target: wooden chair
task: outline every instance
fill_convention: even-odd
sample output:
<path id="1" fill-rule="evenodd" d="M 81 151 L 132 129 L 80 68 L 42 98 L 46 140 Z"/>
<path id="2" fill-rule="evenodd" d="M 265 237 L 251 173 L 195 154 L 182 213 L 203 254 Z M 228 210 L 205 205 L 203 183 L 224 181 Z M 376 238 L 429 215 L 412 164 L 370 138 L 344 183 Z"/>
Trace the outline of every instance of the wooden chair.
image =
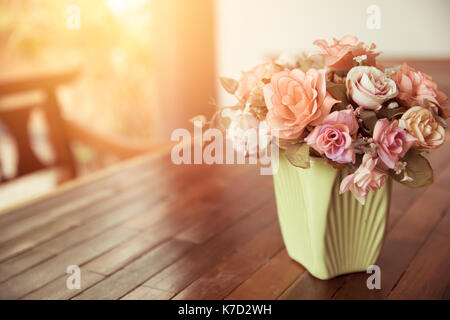
<path id="1" fill-rule="evenodd" d="M 0 161 L 0 183 L 16 179 L 22 176 L 50 167 L 57 168 L 60 174 L 59 182 L 75 178 L 77 174 L 77 166 L 71 146 L 71 142 L 78 141 L 88 145 L 94 149 L 100 154 L 110 154 L 116 156 L 120 159 L 125 159 L 161 148 L 162 144 L 134 143 L 118 138 L 100 134 L 75 122 L 67 120 L 62 115 L 56 93 L 57 88 L 61 85 L 73 81 L 79 74 L 79 70 L 71 70 L 61 73 L 56 73 L 5 82 L 0 82 L 0 98 L 38 90 L 44 93 L 43 101 L 32 104 L 27 104 L 17 107 L 4 109 L 0 108 L 0 121 L 15 141 L 18 156 L 17 173 L 13 178 L 2 177 L 2 167 Z M 40 161 L 33 150 L 28 131 L 31 113 L 37 109 L 42 110 L 49 129 L 49 139 L 54 151 L 55 159 L 49 166 Z"/>

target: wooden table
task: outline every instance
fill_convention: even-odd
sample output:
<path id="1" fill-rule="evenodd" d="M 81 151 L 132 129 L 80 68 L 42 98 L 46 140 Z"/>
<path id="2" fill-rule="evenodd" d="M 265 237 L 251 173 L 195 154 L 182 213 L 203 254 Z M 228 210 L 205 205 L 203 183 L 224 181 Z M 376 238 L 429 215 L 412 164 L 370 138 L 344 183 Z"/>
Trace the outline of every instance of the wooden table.
<path id="1" fill-rule="evenodd" d="M 395 183 L 386 240 L 378 264 L 381 269 L 382 290 L 368 290 L 366 284 L 369 274 L 361 273 L 348 275 L 325 281 L 315 279 L 300 265 L 289 258 L 284 247 L 277 219 L 272 177 L 259 175 L 257 166 L 227 165 L 173 165 L 169 154 L 149 155 L 126 162 L 80 182 L 72 183 L 44 198 L 16 208 L 0 216 L 0 298 L 5 299 L 345 299 L 450 298 L 450 192 L 450 142 L 429 155 L 436 173 L 435 184 L 426 188 L 412 190 Z M 66 288 L 67 269 L 71 264 L 81 267 L 81 290 Z"/>

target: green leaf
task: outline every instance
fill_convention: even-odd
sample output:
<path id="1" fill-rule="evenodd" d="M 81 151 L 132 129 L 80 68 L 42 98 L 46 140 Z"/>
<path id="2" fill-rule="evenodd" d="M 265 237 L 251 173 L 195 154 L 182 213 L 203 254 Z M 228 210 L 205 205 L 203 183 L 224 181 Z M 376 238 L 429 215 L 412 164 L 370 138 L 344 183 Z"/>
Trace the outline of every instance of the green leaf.
<path id="1" fill-rule="evenodd" d="M 352 147 L 358 147 L 363 145 L 367 145 L 369 143 L 365 140 L 363 139 L 358 139 L 354 140 L 351 144 Z"/>
<path id="2" fill-rule="evenodd" d="M 397 175 L 393 170 L 389 170 L 390 176 L 395 180 L 405 185 L 410 187 L 417 188 L 429 185 L 433 183 L 433 170 L 430 164 L 426 158 L 422 156 L 418 150 L 414 149 L 410 149 L 410 150 L 400 161 L 407 162 L 406 166 L 405 171 Z M 413 180 L 411 181 L 404 180 L 405 174 Z"/>
<path id="3" fill-rule="evenodd" d="M 406 110 L 406 108 L 404 107 L 399 107 L 391 109 L 385 107 L 378 111 L 377 112 L 377 117 L 380 118 L 387 118 L 390 120 L 392 120 L 394 118 L 401 116 Z"/>
<path id="4" fill-rule="evenodd" d="M 346 166 L 346 164 L 342 164 L 334 161 L 330 159 L 325 156 L 323 156 L 323 157 L 329 165 L 330 165 L 335 169 L 336 169 L 340 170 L 345 168 Z"/>
<path id="5" fill-rule="evenodd" d="M 376 114 L 374 111 L 365 109 L 361 111 L 360 116 L 360 117 L 363 121 L 363 128 L 368 134 L 372 135 L 375 124 L 376 123 L 378 119 Z"/>
<path id="6" fill-rule="evenodd" d="M 327 85 L 327 90 L 333 98 L 340 101 L 340 102 L 334 105 L 333 108 L 334 111 L 345 110 L 346 108 L 350 103 L 350 102 L 347 97 L 345 84 L 338 84 L 328 81 L 326 87 Z"/>
<path id="7" fill-rule="evenodd" d="M 445 119 L 438 115 L 434 115 L 435 119 L 439 124 L 445 128 L 449 127 L 448 126 L 447 123 Z"/>
<path id="8" fill-rule="evenodd" d="M 300 143 L 302 144 L 294 144 L 287 146 L 286 150 L 285 155 L 289 162 L 294 166 L 306 169 L 310 168 L 310 161 L 309 148 L 308 144 L 304 143 Z"/>
<path id="9" fill-rule="evenodd" d="M 221 77 L 220 80 L 220 82 L 222 86 L 228 93 L 233 94 L 236 92 L 239 82 L 234 79 L 225 77 Z"/>

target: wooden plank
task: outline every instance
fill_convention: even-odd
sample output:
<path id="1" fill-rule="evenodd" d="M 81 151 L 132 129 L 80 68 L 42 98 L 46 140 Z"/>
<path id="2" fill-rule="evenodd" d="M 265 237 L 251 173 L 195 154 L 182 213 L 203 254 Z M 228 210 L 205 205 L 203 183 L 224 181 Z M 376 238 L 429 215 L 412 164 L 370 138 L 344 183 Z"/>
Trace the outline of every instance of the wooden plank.
<path id="1" fill-rule="evenodd" d="M 426 188 L 410 188 L 398 183 L 393 183 L 392 202 L 388 222 L 388 232 L 393 229 L 393 228 L 403 214 L 406 213 L 412 202 L 426 191 Z M 443 186 L 450 181 L 450 168 L 448 168 L 448 160 L 450 157 L 450 143 L 446 143 L 441 147 L 426 155 L 432 166 L 435 173 L 435 183 Z"/>
<path id="2" fill-rule="evenodd" d="M 71 298 L 95 284 L 99 282 L 104 279 L 104 276 L 91 272 L 83 270 L 82 267 L 80 280 L 81 284 L 81 289 L 68 289 L 66 283 L 67 279 L 69 276 L 68 274 L 58 278 L 37 290 L 27 295 L 22 298 L 24 300 L 67 300 Z"/>
<path id="3" fill-rule="evenodd" d="M 414 244 L 422 244 L 432 229 L 436 226 L 442 215 L 448 207 L 450 202 L 450 197 L 448 197 L 448 190 L 444 190 L 436 186 L 432 186 L 427 188 L 423 195 L 415 201 L 412 207 L 408 211 L 400 220 L 397 227 L 390 232 L 388 236 L 389 239 L 403 241 Z M 434 204 L 431 208 L 430 204 Z"/>
<path id="4" fill-rule="evenodd" d="M 448 142 L 450 135 L 450 130 L 448 127 L 446 130 L 446 142 L 442 146 L 438 148 L 433 150 L 425 155 L 431 164 L 434 170 L 435 174 L 435 179 L 440 179 L 441 174 L 444 170 L 448 169 L 448 160 L 450 156 L 450 143 Z"/>
<path id="5" fill-rule="evenodd" d="M 243 245 L 233 254 L 223 262 L 217 265 L 178 294 L 174 299 L 222 299 L 232 291 L 237 286 L 250 276 L 270 258 L 284 247 L 279 226 L 276 220 Z"/>
<path id="6" fill-rule="evenodd" d="M 440 174 L 439 175 L 436 180 L 436 184 L 448 190 L 450 190 L 450 167 L 449 167 Z"/>
<path id="7" fill-rule="evenodd" d="M 192 225 L 195 225 L 197 221 L 202 221 L 206 216 L 207 218 L 216 216 L 216 211 L 214 210 L 218 207 L 226 207 L 229 202 L 233 198 L 222 198 L 214 202 L 213 201 L 215 194 L 221 194 L 220 190 L 211 193 L 212 189 L 208 188 L 209 192 L 203 201 L 194 202 L 188 205 L 184 205 L 180 207 L 174 207 L 172 212 L 156 222 L 149 220 L 151 222 L 142 223 L 142 227 L 146 227 L 142 231 L 146 234 L 152 235 L 152 237 L 161 241 L 176 236 L 181 233 Z M 262 202 L 267 201 L 264 199 L 258 199 L 250 206 L 245 207 L 240 211 L 241 217 L 245 214 L 249 214 L 254 209 L 262 205 Z M 223 224 L 221 230 L 225 229 L 229 225 Z M 247 195 L 249 196 L 253 193 L 249 193 Z M 183 239 L 188 241 L 190 239 Z"/>
<path id="8" fill-rule="evenodd" d="M 20 255 L 6 261 L 0 264 L 0 283 L 1 283 L 33 266 L 34 266 L 41 262 L 51 258 L 55 255 L 42 250 L 32 249 Z"/>
<path id="9" fill-rule="evenodd" d="M 76 227 L 81 224 L 79 220 L 75 218 L 70 218 L 66 219 L 60 220 L 50 223 L 46 227 L 40 228 L 29 233 L 24 237 L 20 237 L 9 241 L 1 245 L 0 246 L 0 261 L 4 260 L 9 257 L 10 257 L 34 247 L 38 244 L 45 241 L 55 237 Z"/>
<path id="10" fill-rule="evenodd" d="M 146 199 L 146 201 L 141 201 L 132 193 L 124 193 L 108 201 L 102 202 L 85 210 L 67 216 L 49 225 L 49 234 L 46 233 L 48 227 L 44 226 L 36 229 L 0 246 L 0 254 L 1 260 L 25 250 L 45 242 L 42 246 L 48 251 L 57 252 L 57 248 L 66 248 L 87 238 L 95 235 L 114 223 L 116 219 L 125 218 L 127 214 L 136 214 L 149 207 L 157 199 Z M 68 226 L 78 226 L 80 227 L 69 230 Z M 127 207 L 128 201 L 133 201 L 133 205 Z M 106 219 L 106 215 L 110 215 L 110 219 Z M 49 249 L 53 246 L 56 248 Z M 88 223 L 84 223 L 87 219 Z M 144 189 L 143 191 L 149 191 Z"/>
<path id="11" fill-rule="evenodd" d="M 305 271 L 299 277 L 278 299 L 285 300 L 321 300 L 328 299 L 332 298 L 337 289 L 344 284 L 345 280 L 345 276 L 338 277 L 330 280 L 321 280 L 314 277 L 309 272 Z"/>
<path id="12" fill-rule="evenodd" d="M 127 221 L 123 226 L 130 227 L 134 227 L 139 230 L 146 228 L 141 239 L 131 239 L 126 243 L 99 257 L 92 261 L 84 268 L 103 274 L 108 275 L 122 267 L 129 261 L 152 247 L 172 237 L 205 215 L 210 216 L 215 216 L 213 209 L 221 204 L 225 206 L 229 199 L 221 199 L 221 202 L 215 203 L 210 203 L 210 196 L 218 193 L 222 193 L 221 189 L 225 188 L 224 184 L 219 190 L 208 183 L 195 185 L 188 191 L 194 191 L 198 186 L 202 188 L 201 192 L 196 192 L 196 196 L 204 194 L 208 197 L 201 200 L 206 200 L 206 203 L 202 202 L 185 203 L 185 201 L 193 200 L 187 192 L 182 201 L 175 203 L 160 203 L 155 209 L 140 215 Z M 242 174 L 238 176 L 242 177 Z"/>
<path id="13" fill-rule="evenodd" d="M 3 224 L 0 228 L 0 243 L 3 243 L 41 226 L 44 226 L 59 218 L 74 212 L 82 210 L 86 210 L 89 206 L 111 197 L 115 195 L 117 192 L 116 188 L 111 187 L 103 190 L 99 190 L 94 193 L 92 193 L 81 198 L 74 198 L 62 205 L 58 207 L 45 210 L 45 214 L 38 214 L 30 216 L 14 222 L 15 223 Z"/>
<path id="14" fill-rule="evenodd" d="M 161 245 L 156 248 L 112 275 L 96 285 L 90 288 L 73 299 L 79 300 L 104 299 L 118 299 L 124 296 L 139 286 L 154 274 L 166 267 L 178 259 L 192 248 L 193 244 L 185 241 L 177 240 L 171 240 Z"/>
<path id="15" fill-rule="evenodd" d="M 104 190 L 97 190 L 89 195 L 83 196 L 81 199 L 77 198 L 72 199 L 65 204 L 49 210 L 45 210 L 45 214 L 37 214 L 3 226 L 0 236 L 1 241 L 9 240 L 8 239 L 30 229 L 39 229 L 40 233 L 45 233 L 46 227 L 51 221 L 64 215 L 69 221 L 73 221 L 76 214 L 78 220 L 86 217 L 91 218 L 95 216 L 97 212 L 102 212 L 102 207 L 107 206 L 103 210 L 109 211 L 118 205 L 122 198 L 127 201 L 130 201 L 129 197 L 141 196 L 140 192 L 130 192 L 129 188 L 133 189 L 133 184 L 125 182 L 118 185 L 109 186 Z M 146 191 L 148 195 L 147 187 L 150 187 L 146 181 L 151 179 L 157 183 L 159 179 L 154 179 L 154 174 L 149 174 L 143 173 L 140 180 L 132 179 L 131 181 L 145 184 L 145 188 L 138 188 L 138 191 Z M 120 196 L 111 197 L 117 192 Z M 100 201 L 112 198 L 109 202 Z M 88 206 L 95 204 L 93 209 Z M 36 228 L 41 225 L 45 228 Z M 92 209 L 95 211 L 88 211 L 88 209 Z M 26 238 L 24 242 L 29 242 Z M 128 189 L 128 193 L 124 192 Z M 64 226 L 64 223 L 59 224 Z M 66 217 L 70 214 L 70 217 Z"/>
<path id="16" fill-rule="evenodd" d="M 177 238 L 197 243 L 202 243 L 209 239 L 226 227 L 238 220 L 253 210 L 257 209 L 261 204 L 261 199 L 258 199 L 258 196 L 264 200 L 264 198 L 273 198 L 273 189 L 266 187 L 262 182 L 272 177 L 262 177 L 258 175 L 253 175 L 247 174 L 242 182 L 237 183 L 234 187 L 220 194 L 219 200 L 222 204 L 214 214 L 208 215 L 193 222 L 192 226 L 183 232 L 177 235 Z"/>
<path id="17" fill-rule="evenodd" d="M 0 299 L 18 299 L 35 290 L 41 287 L 64 274 L 69 265 L 80 265 L 111 249 L 132 236 L 136 233 L 136 231 L 124 228 L 120 229 L 116 228 L 81 244 L 73 247 L 58 255 L 36 266 L 29 269 L 21 274 L 10 279 L 0 285 Z"/>
<path id="18" fill-rule="evenodd" d="M 176 192 L 172 189 L 168 192 L 173 201 L 157 204 L 152 208 L 153 212 L 145 212 L 130 219 L 126 222 L 125 227 L 134 228 L 141 230 L 145 230 L 151 227 L 159 220 L 166 215 L 167 212 L 181 210 L 189 210 L 189 205 L 199 200 L 212 207 L 224 197 L 217 197 L 223 194 L 230 186 L 240 181 L 238 179 L 244 176 L 251 176 L 251 172 L 250 168 L 237 167 L 229 168 L 216 166 L 210 167 L 209 171 L 204 174 L 197 173 L 197 175 L 191 175 L 196 180 L 191 180 L 187 177 L 179 177 L 179 180 L 186 182 L 184 188 L 179 188 L 180 192 Z M 219 202 L 216 207 L 220 206 Z"/>
<path id="19" fill-rule="evenodd" d="M 108 210 L 112 207 L 118 206 L 120 202 L 127 199 L 130 200 L 130 197 L 140 196 L 141 189 L 151 190 L 149 186 L 157 186 L 158 181 L 156 181 L 152 184 L 147 182 L 154 176 L 145 172 L 140 175 L 140 179 L 123 179 L 100 189 L 90 190 L 90 185 L 80 186 L 81 190 L 86 188 L 88 194 L 79 193 L 77 188 L 66 195 L 67 197 L 63 203 L 41 207 L 40 203 L 35 204 L 31 204 L 28 208 L 32 209 L 34 215 L 26 215 L 20 219 L 4 222 L 0 225 L 6 230 L 10 229 L 9 233 L 14 232 L 13 236 L 17 238 L 21 235 L 27 237 L 26 231 L 33 231 L 37 229 L 45 229 L 45 226 L 53 221 L 64 218 L 72 219 L 77 215 L 80 220 L 94 217 L 97 213 L 102 213 L 102 210 Z M 160 180 L 161 184 L 167 184 L 172 178 L 168 175 L 167 177 L 160 175 L 159 179 L 152 180 Z M 13 211 L 3 216 L 6 218 L 17 214 L 20 216 L 21 211 Z M 145 184 L 145 188 L 139 188 L 133 183 L 140 183 Z M 0 235 L 1 242 L 9 239 L 4 236 Z"/>
<path id="20" fill-rule="evenodd" d="M 170 160 L 165 153 L 155 155 L 151 154 L 128 160 L 104 169 L 91 175 L 78 178 L 62 185 L 47 195 L 29 202 L 25 205 L 20 205 L 0 214 L 0 226 L 18 221 L 27 217 L 38 214 L 42 211 L 48 210 L 48 208 L 56 208 L 65 204 L 73 199 L 80 199 L 85 197 L 100 190 L 111 188 L 117 188 L 124 184 L 124 187 L 131 186 L 135 181 L 138 182 L 143 178 L 162 172 Z"/>
<path id="21" fill-rule="evenodd" d="M 121 298 L 121 300 L 167 300 L 172 298 L 174 294 L 175 293 L 160 290 L 151 288 L 146 286 L 140 286 L 135 289 L 128 294 Z"/>
<path id="22" fill-rule="evenodd" d="M 441 299 L 445 293 L 450 280 L 450 214 L 447 214 L 440 222 L 412 262 L 411 262 L 406 271 L 396 286 L 390 294 L 388 299 Z"/>
<path id="23" fill-rule="evenodd" d="M 166 291 L 179 292 L 220 262 L 224 260 L 240 246 L 251 238 L 262 229 L 275 221 L 275 207 L 274 198 L 268 204 L 248 216 L 237 222 L 223 232 L 217 235 L 203 244 L 196 247 L 193 251 L 146 282 L 148 286 Z"/>
<path id="24" fill-rule="evenodd" d="M 238 248 L 238 251 L 248 255 L 266 258 L 266 259 L 271 258 L 274 254 L 278 252 L 284 248 L 284 244 L 279 224 L 278 219 L 277 219 L 267 227 L 260 232 L 259 232 L 245 244 Z"/>
<path id="25" fill-rule="evenodd" d="M 47 252 L 49 257 L 53 254 L 57 254 L 85 241 L 91 239 L 105 231 L 114 227 L 125 221 L 130 217 L 150 208 L 151 208 L 153 201 L 138 201 L 137 199 L 130 205 L 126 203 L 117 208 L 111 207 L 109 208 L 110 212 L 106 210 L 98 217 L 94 218 L 87 223 L 82 225 L 77 228 L 72 229 L 36 247 L 43 252 Z"/>
<path id="26" fill-rule="evenodd" d="M 103 201 L 85 210 L 70 212 L 70 216 L 65 217 L 71 221 L 75 218 L 82 221 L 91 219 L 101 214 L 109 213 L 115 210 L 117 211 L 120 206 L 126 206 L 129 202 L 133 203 L 140 202 L 154 202 L 167 194 L 164 190 L 164 185 L 169 184 L 173 184 L 173 181 L 167 181 L 163 184 L 161 180 L 153 179 L 158 185 L 158 189 L 152 184 L 141 182 L 144 186 L 137 187 L 132 190 L 128 190 L 128 192 L 120 192 L 118 196 L 112 198 L 107 201 Z M 40 234 L 45 233 L 45 228 L 36 229 Z M 33 233 L 25 235 L 29 237 L 35 238 Z M 172 193 L 176 194 L 176 188 L 173 188 Z M 26 237 L 22 241 L 29 242 Z M 177 176 L 175 176 L 170 179 L 175 180 Z M 151 176 L 147 176 L 147 180 L 151 178 Z M 182 189 L 183 185 L 178 188 Z M 17 241 L 21 241 L 19 237 Z M 60 242 L 58 238 L 58 243 Z"/>
<path id="27" fill-rule="evenodd" d="M 144 195 L 144 201 L 136 199 L 132 200 L 132 204 L 125 207 L 119 206 L 115 199 L 108 201 L 105 208 L 102 209 L 104 214 L 97 218 L 91 220 L 86 224 L 79 227 L 53 239 L 39 246 L 40 250 L 48 255 L 41 254 L 42 259 L 48 258 L 54 253 L 58 253 L 72 246 L 96 235 L 119 224 L 129 220 L 141 212 L 145 212 L 151 214 L 151 210 L 153 202 L 152 198 L 147 197 L 148 192 L 144 187 L 139 190 L 139 195 Z M 206 184 L 199 183 L 195 183 L 198 179 L 206 179 L 203 175 L 199 176 L 197 169 L 188 173 L 197 175 L 192 180 L 186 179 L 181 179 L 182 184 L 171 190 L 171 194 L 175 196 L 178 189 L 182 192 L 184 185 L 193 180 L 194 186 L 190 188 L 184 193 L 187 197 L 190 193 L 195 194 L 202 188 L 206 188 L 212 185 Z M 31 266 L 25 253 L 22 263 L 15 263 L 12 269 L 8 269 L 8 275 L 17 274 Z M 173 234 L 173 229 L 164 228 L 165 225 L 173 226 L 173 222 L 170 222 L 157 225 L 157 234 L 161 235 L 160 242 Z M 220 172 L 213 170 L 224 182 L 228 181 L 225 177 L 226 171 Z M 178 197 L 174 196 L 169 199 L 159 202 L 158 205 L 164 205 L 164 203 L 177 201 Z M 84 212 L 87 216 L 91 215 L 95 216 L 93 212 Z M 167 194 L 164 189 L 159 189 L 163 194 Z M 125 199 L 123 205 L 128 203 Z M 190 206 L 191 209 L 199 208 Z M 185 178 L 191 177 L 190 175 L 183 177 Z M 192 211 L 187 210 L 187 214 Z M 179 228 L 184 227 L 179 224 Z M 194 218 L 190 214 L 189 217 Z"/>
<path id="28" fill-rule="evenodd" d="M 236 252 L 224 261 L 198 279 L 174 297 L 175 300 L 202 300 L 221 299 L 237 286 L 254 273 L 259 267 L 263 265 L 266 260 L 261 257 L 251 256 L 238 252 Z"/>
<path id="29" fill-rule="evenodd" d="M 145 230 L 153 227 L 157 221 L 160 223 L 165 218 L 171 219 L 167 215 L 173 213 L 179 217 L 173 217 L 173 219 L 184 218 L 182 217 L 189 218 L 189 213 L 195 214 L 202 205 L 212 210 L 220 205 L 212 201 L 215 194 L 220 194 L 227 186 L 223 184 L 232 182 L 232 175 L 227 177 L 221 176 L 217 177 L 211 176 L 199 181 L 192 181 L 187 189 L 180 195 L 171 191 L 171 201 L 157 203 L 150 213 L 150 211 L 144 212 L 128 220 L 125 225 L 126 227 L 133 228 L 140 230 Z M 184 216 L 179 216 L 181 213 Z"/>
<path id="30" fill-rule="evenodd" d="M 65 215 L 72 214 L 85 211 L 90 205 L 95 204 L 109 198 L 116 199 L 115 195 L 132 194 L 138 194 L 138 191 L 144 186 L 148 189 L 152 186 L 158 189 L 171 186 L 179 175 L 187 174 L 190 176 L 199 175 L 199 167 L 194 170 L 184 167 L 179 167 L 167 172 L 157 172 L 154 168 L 142 169 L 142 172 L 129 172 L 131 179 L 126 175 L 116 181 L 112 181 L 107 185 L 101 188 L 91 190 L 91 185 L 84 185 L 70 193 L 67 194 L 68 198 L 62 203 L 41 207 L 39 203 L 30 206 L 33 210 L 35 214 L 10 221 L 3 221 L 0 225 L 0 242 L 4 242 L 25 232 L 50 222 Z M 11 212 L 10 214 L 6 214 L 4 217 L 20 215 L 20 212 Z M 89 193 L 83 194 L 79 194 L 79 189 L 87 189 Z M 44 211 L 46 215 L 38 214 Z M 122 178 L 127 177 L 127 179 Z"/>
<path id="31" fill-rule="evenodd" d="M 157 240 L 149 236 L 138 235 L 140 236 L 134 237 L 93 260 L 83 266 L 83 270 L 88 270 L 107 276 L 125 266 L 152 248 Z"/>
<path id="32" fill-rule="evenodd" d="M 305 270 L 301 265 L 291 259 L 288 255 L 285 249 L 283 249 L 266 264 L 238 287 L 229 295 L 225 298 L 232 300 L 269 300 L 278 298 Z"/>
<path id="33" fill-rule="evenodd" d="M 449 283 L 446 288 L 446 290 L 443 296 L 442 297 L 443 300 L 450 300 L 450 283 Z"/>
<path id="34" fill-rule="evenodd" d="M 345 278 L 345 282 L 337 291 L 332 298 L 341 300 L 348 299 L 357 299 L 372 300 L 385 299 L 403 272 L 407 267 L 411 259 L 416 253 L 415 248 L 406 242 L 390 240 L 386 240 L 386 243 L 382 249 L 380 257 L 376 263 L 381 269 L 381 290 L 369 290 L 367 287 L 367 280 L 370 275 L 366 273 L 358 273 L 352 274 Z"/>
<path id="35" fill-rule="evenodd" d="M 133 260 L 141 254 L 149 250 L 155 246 L 173 237 L 179 230 L 183 230 L 190 222 L 194 221 L 197 216 L 210 212 L 209 207 L 204 205 L 200 207 L 194 204 L 190 204 L 189 209 L 181 212 L 185 216 L 177 215 L 173 212 L 166 212 L 166 216 L 162 218 L 153 225 L 155 231 L 141 231 L 141 235 L 137 239 L 133 238 L 122 245 L 101 256 L 98 257 L 89 263 L 86 268 L 106 275 L 110 274 L 125 266 L 129 262 Z M 176 222 L 174 223 L 167 223 L 168 220 Z"/>
<path id="36" fill-rule="evenodd" d="M 334 298 L 339 299 L 377 299 L 386 298 L 389 294 L 418 251 L 441 218 L 443 213 L 448 207 L 450 199 L 447 192 L 442 190 L 438 186 L 434 185 L 427 188 L 421 197 L 417 198 L 405 214 L 400 219 L 395 226 L 387 236 L 380 257 L 377 262 L 381 269 L 381 290 L 368 290 L 366 284 L 368 274 L 356 274 L 350 277 L 343 286 L 339 289 Z M 429 205 L 433 202 L 433 206 Z"/>
<path id="37" fill-rule="evenodd" d="M 392 185 L 392 193 L 391 197 L 392 201 L 388 219 L 387 232 L 393 229 L 396 224 L 399 220 L 407 211 L 411 204 L 416 198 L 421 196 L 425 192 L 424 188 L 414 189 L 405 186 L 399 183 L 393 182 Z"/>

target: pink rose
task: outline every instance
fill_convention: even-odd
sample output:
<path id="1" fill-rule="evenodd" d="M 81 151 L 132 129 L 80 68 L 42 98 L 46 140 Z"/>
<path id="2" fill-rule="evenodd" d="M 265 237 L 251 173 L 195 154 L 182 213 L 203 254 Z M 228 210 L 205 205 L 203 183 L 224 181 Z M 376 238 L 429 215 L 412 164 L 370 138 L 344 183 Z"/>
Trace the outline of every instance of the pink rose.
<path id="1" fill-rule="evenodd" d="M 366 54 L 367 58 L 365 61 L 367 65 L 373 66 L 376 64 L 375 59 L 381 52 L 376 53 L 372 50 L 376 47 L 373 43 L 370 47 L 365 46 L 363 42 L 358 42 L 358 38 L 354 36 L 345 36 L 340 40 L 334 39 L 334 44 L 329 46 L 326 40 L 317 40 L 313 43 L 322 49 L 318 54 L 322 55 L 325 59 L 325 65 L 330 68 L 336 71 L 342 71 L 346 72 L 356 65 L 353 58 Z"/>
<path id="2" fill-rule="evenodd" d="M 354 163 L 355 159 L 355 152 L 351 146 L 352 140 L 352 136 L 358 131 L 358 124 L 352 110 L 346 110 L 342 111 L 335 111 L 328 115 L 320 126 L 315 127 L 313 131 L 304 139 L 310 146 L 321 154 L 325 154 L 327 158 L 328 158 L 339 163 Z"/>
<path id="3" fill-rule="evenodd" d="M 448 101 L 446 94 L 439 90 L 436 83 L 432 80 L 431 76 L 416 70 L 410 67 L 404 62 L 399 70 L 390 77 L 396 82 L 399 92 L 398 99 L 408 107 L 412 107 L 413 102 L 417 102 L 420 106 L 424 106 L 424 99 L 426 99 L 440 107 Z M 443 109 L 443 110 L 445 114 L 445 109 Z"/>
<path id="4" fill-rule="evenodd" d="M 326 78 L 324 69 L 310 69 L 305 73 L 299 69 L 294 69 L 290 71 L 284 71 L 274 74 L 271 79 L 271 82 L 263 87 L 264 97 L 268 110 L 266 120 L 270 129 L 272 134 L 283 139 L 294 139 L 299 137 L 303 132 L 307 125 L 318 125 L 329 113 L 333 105 L 338 102 L 326 90 Z"/>
<path id="5" fill-rule="evenodd" d="M 368 154 L 364 154 L 362 162 L 360 166 L 354 173 L 349 175 L 343 179 L 340 185 L 340 192 L 341 194 L 349 190 L 350 190 L 355 197 L 361 204 L 365 204 L 365 199 L 369 191 L 375 192 L 377 190 L 383 185 L 387 176 L 384 172 L 381 171 L 376 168 L 378 160 L 373 158 Z"/>
<path id="6" fill-rule="evenodd" d="M 381 160 L 388 168 L 393 169 L 400 157 L 403 157 L 413 144 L 416 139 L 404 130 L 398 127 L 398 120 L 394 120 L 390 125 L 387 119 L 384 118 L 377 121 L 374 128 L 373 137 L 374 142 L 378 144 L 377 153 Z"/>

